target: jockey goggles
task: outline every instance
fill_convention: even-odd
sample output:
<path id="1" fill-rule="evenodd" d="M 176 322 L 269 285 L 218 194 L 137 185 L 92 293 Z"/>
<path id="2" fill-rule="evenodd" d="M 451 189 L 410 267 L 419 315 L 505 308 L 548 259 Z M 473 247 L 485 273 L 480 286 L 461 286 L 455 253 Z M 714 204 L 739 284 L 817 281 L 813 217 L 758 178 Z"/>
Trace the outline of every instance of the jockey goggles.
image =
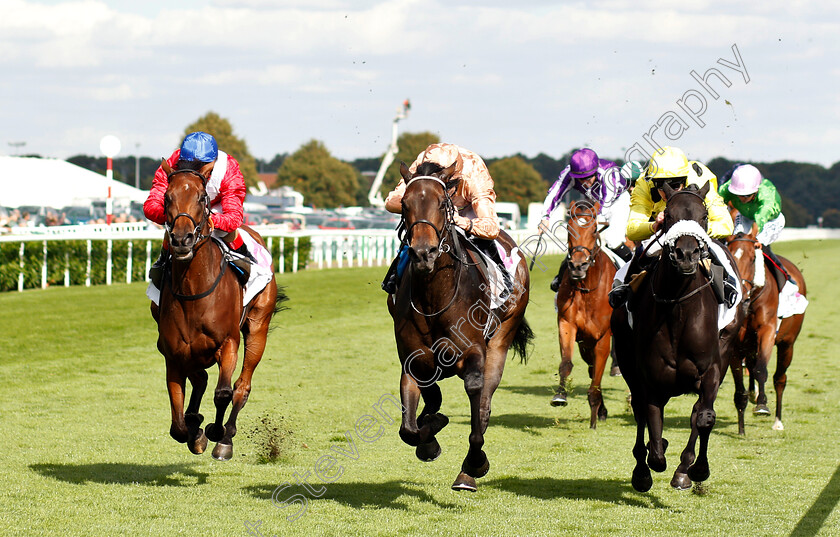
<path id="1" fill-rule="evenodd" d="M 674 190 L 678 190 L 684 187 L 686 182 L 687 176 L 681 176 L 683 177 L 664 178 L 660 178 L 650 179 L 655 189 L 662 189 L 666 183 Z"/>

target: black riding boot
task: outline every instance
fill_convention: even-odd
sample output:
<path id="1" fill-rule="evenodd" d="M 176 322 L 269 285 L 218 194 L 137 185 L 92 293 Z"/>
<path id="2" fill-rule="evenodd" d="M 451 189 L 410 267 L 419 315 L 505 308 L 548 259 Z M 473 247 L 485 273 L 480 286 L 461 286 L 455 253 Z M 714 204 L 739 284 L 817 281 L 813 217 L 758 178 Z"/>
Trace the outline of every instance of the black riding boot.
<path id="1" fill-rule="evenodd" d="M 550 284 L 550 288 L 553 292 L 557 292 L 568 264 L 568 257 L 562 261 L 557 274 Z"/>
<path id="2" fill-rule="evenodd" d="M 163 245 L 158 258 L 150 268 L 148 276 L 151 282 L 159 289 L 161 289 L 161 285 L 165 268 L 170 263 L 170 251 Z"/>
<path id="3" fill-rule="evenodd" d="M 626 244 L 622 243 L 615 248 L 610 248 L 616 255 L 620 257 L 623 261 L 628 262 L 633 258 L 633 252 Z"/>
<path id="4" fill-rule="evenodd" d="M 389 294 L 395 294 L 397 290 L 398 279 L 397 272 L 400 259 L 400 255 L 397 255 L 390 266 L 380 287 Z"/>
<path id="5" fill-rule="evenodd" d="M 630 298 L 632 291 L 627 282 L 631 281 L 633 276 L 639 272 L 643 247 L 637 247 L 633 252 L 628 262 L 629 266 L 624 281 L 620 282 L 616 279 L 613 283 L 613 287 L 608 296 L 608 302 L 613 309 L 625 305 Z"/>

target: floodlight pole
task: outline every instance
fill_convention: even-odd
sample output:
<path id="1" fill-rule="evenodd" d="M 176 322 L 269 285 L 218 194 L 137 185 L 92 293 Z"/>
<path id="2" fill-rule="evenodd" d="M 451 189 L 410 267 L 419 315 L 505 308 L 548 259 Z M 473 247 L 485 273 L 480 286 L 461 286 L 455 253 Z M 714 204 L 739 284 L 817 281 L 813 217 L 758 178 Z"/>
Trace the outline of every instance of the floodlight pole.
<path id="1" fill-rule="evenodd" d="M 379 169 L 376 175 L 368 195 L 368 200 L 371 206 L 383 208 L 385 204 L 380 191 L 384 176 L 387 169 L 393 161 L 398 151 L 398 124 L 401 119 L 407 118 L 411 107 L 409 99 L 406 99 L 403 103 L 401 109 L 398 109 L 397 114 L 393 120 L 392 127 L 392 136 L 391 143 L 388 150 L 384 156 Z"/>

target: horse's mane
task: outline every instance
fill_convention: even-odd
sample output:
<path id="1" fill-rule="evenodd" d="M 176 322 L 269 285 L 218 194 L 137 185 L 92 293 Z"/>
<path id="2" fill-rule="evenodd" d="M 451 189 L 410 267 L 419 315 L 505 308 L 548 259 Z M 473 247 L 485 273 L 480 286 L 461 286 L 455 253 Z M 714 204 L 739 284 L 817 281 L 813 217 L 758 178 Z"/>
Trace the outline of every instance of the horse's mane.
<path id="1" fill-rule="evenodd" d="M 416 171 L 416 176 L 428 176 L 437 173 L 441 172 L 444 168 L 439 164 L 432 162 L 424 162 L 419 164 Z"/>
<path id="2" fill-rule="evenodd" d="M 177 171 L 184 170 L 199 171 L 206 163 L 199 161 L 195 161 L 179 160 L 176 164 L 174 169 Z"/>

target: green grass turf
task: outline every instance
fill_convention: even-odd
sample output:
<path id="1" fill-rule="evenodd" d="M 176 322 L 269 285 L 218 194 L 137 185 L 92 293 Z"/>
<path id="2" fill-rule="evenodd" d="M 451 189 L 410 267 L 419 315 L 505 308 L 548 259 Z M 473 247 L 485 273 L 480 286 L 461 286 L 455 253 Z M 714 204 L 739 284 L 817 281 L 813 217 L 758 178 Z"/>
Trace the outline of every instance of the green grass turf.
<path id="1" fill-rule="evenodd" d="M 379 440 L 362 442 L 353 427 L 385 393 L 398 396 L 399 368 L 390 320 L 379 285 L 384 267 L 290 273 L 279 277 L 290 295 L 289 310 L 280 314 L 254 381 L 251 397 L 240 418 L 233 460 L 223 463 L 192 454 L 169 437 L 169 408 L 164 379 L 164 362 L 155 347 L 156 333 L 142 284 L 27 291 L 0 295 L 0 414 L 3 427 L 0 469 L 0 535 L 249 535 L 244 523 L 262 521 L 262 535 L 840 535 L 840 395 L 840 364 L 836 322 L 840 308 L 837 262 L 840 258 L 840 240 L 778 244 L 775 249 L 800 264 L 807 279 L 811 303 L 789 372 L 783 432 L 771 431 L 772 418 L 748 415 L 746 437 L 738 437 L 731 378 L 722 385 L 716 407 L 719 419 L 710 441 L 711 478 L 691 492 L 676 492 L 668 484 L 687 436 L 687 420 L 694 397 L 675 398 L 666 408 L 666 436 L 671 442 L 668 472 L 655 475 L 651 492 L 638 494 L 630 486 L 635 428 L 622 378 L 604 377 L 604 394 L 611 417 L 595 431 L 588 429 L 587 368 L 576 356 L 571 403 L 565 408 L 549 407 L 559 360 L 555 314 L 548 285 L 553 273 L 534 272 L 532 298 L 526 315 L 537 336 L 528 365 L 510 359 L 496 395 L 485 447 L 492 467 L 476 493 L 455 493 L 449 488 L 466 453 L 469 409 L 460 380 L 443 380 L 443 410 L 452 421 L 438 436 L 444 454 L 434 463 L 421 463 L 397 435 L 398 424 L 386 424 Z M 316 461 L 331 453 L 341 466 L 342 475 L 326 485 L 310 474 L 309 483 L 326 489 L 317 500 L 297 484 L 277 494 L 279 502 L 301 493 L 309 497 L 305 512 L 295 521 L 286 520 L 299 505 L 279 509 L 270 498 L 277 487 L 315 469 Z M 279 461 L 259 463 L 267 429 L 262 420 L 286 434 Z M 212 415 L 212 388 L 218 371 L 213 367 L 202 413 Z M 546 263 L 555 269 L 560 259 L 551 257 Z"/>

